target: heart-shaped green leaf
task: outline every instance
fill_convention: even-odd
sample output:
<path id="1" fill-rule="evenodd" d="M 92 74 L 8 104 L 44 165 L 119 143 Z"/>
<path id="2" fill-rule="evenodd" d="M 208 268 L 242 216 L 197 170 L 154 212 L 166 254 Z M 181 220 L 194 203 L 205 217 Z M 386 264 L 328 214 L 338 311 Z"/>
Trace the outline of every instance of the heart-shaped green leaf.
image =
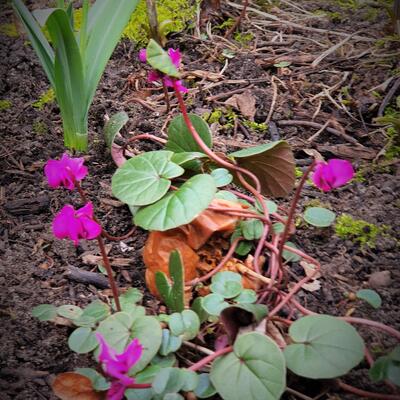
<path id="1" fill-rule="evenodd" d="M 138 211 L 134 219 L 135 224 L 147 230 L 156 230 L 163 231 L 174 228 L 189 223 L 199 215 L 202 211 L 206 209 L 213 199 L 216 191 L 215 183 L 212 177 L 206 174 L 201 174 L 192 177 L 187 181 L 177 190 L 169 194 L 154 204 L 143 208 Z"/>
<path id="2" fill-rule="evenodd" d="M 212 277 L 212 282 L 210 288 L 213 293 L 219 294 L 225 298 L 232 298 L 238 296 L 243 289 L 242 282 L 242 278 L 240 274 L 234 272 L 228 271 L 218 273 Z"/>
<path id="3" fill-rule="evenodd" d="M 202 306 L 206 312 L 210 315 L 217 316 L 221 313 L 221 311 L 227 307 L 229 307 L 229 303 L 225 302 L 223 296 L 219 294 L 213 293 L 208 295 L 203 298 Z"/>
<path id="4" fill-rule="evenodd" d="M 376 291 L 369 289 L 361 289 L 356 292 L 356 296 L 357 298 L 365 301 L 370 304 L 370 305 L 376 309 L 378 309 L 382 304 L 382 300 L 380 296 Z"/>
<path id="5" fill-rule="evenodd" d="M 168 128 L 168 140 L 166 144 L 166 149 L 176 153 L 187 152 L 201 152 L 203 151 L 191 134 L 185 122 L 182 114 L 180 114 L 171 121 Z M 208 125 L 203 119 L 195 114 L 188 114 L 191 122 L 193 126 L 205 144 L 210 148 L 212 147 L 212 136 Z"/>
<path id="6" fill-rule="evenodd" d="M 313 315 L 301 318 L 292 324 L 289 329 L 289 334 L 293 342 L 285 348 L 284 352 L 288 368 L 297 375 L 313 379 L 328 379 L 337 377 L 345 374 L 362 360 L 364 356 L 364 342 L 353 326 L 335 317 L 324 315 Z"/>
<path id="7" fill-rule="evenodd" d="M 371 379 L 375 382 L 384 380 L 388 379 L 394 384 L 400 387 L 400 346 L 396 346 L 388 355 L 380 357 L 376 360 L 369 371 L 369 375 Z"/>
<path id="8" fill-rule="evenodd" d="M 173 353 L 176 351 L 181 347 L 182 343 L 182 339 L 178 336 L 172 335 L 168 329 L 163 329 L 162 332 L 162 341 L 161 346 L 159 350 L 159 354 L 163 356 L 167 356 L 168 354 Z"/>
<path id="9" fill-rule="evenodd" d="M 87 353 L 95 349 L 99 344 L 92 329 L 85 327 L 80 327 L 73 331 L 68 340 L 68 344 L 71 350 L 79 354 Z"/>
<path id="10" fill-rule="evenodd" d="M 321 207 L 308 207 L 304 213 L 304 220 L 310 224 L 317 227 L 327 227 L 331 225 L 334 221 L 336 217 L 335 213 L 325 208 Z"/>
<path id="11" fill-rule="evenodd" d="M 215 360 L 212 366 L 210 377 L 211 381 L 218 392 L 224 400 L 258 400 L 263 399 L 274 400 L 278 400 L 284 391 L 286 384 L 286 377 L 285 360 L 281 351 L 274 341 L 268 337 L 257 333 L 247 333 L 238 337 L 234 344 L 233 352 L 219 358 Z"/>
<path id="12" fill-rule="evenodd" d="M 219 199 L 222 199 L 235 202 L 238 200 L 237 196 L 230 192 L 225 190 L 220 190 L 216 193 L 215 197 Z"/>
<path id="13" fill-rule="evenodd" d="M 83 311 L 80 307 L 73 305 L 64 305 L 57 307 L 57 314 L 62 317 L 73 320 L 76 319 L 82 315 Z"/>
<path id="14" fill-rule="evenodd" d="M 171 183 L 170 179 L 178 177 L 184 173 L 184 169 L 178 165 L 170 161 L 173 155 L 171 151 L 151 151 L 132 158 L 127 161 L 117 170 L 112 179 L 112 190 L 115 197 L 130 205 L 141 206 L 151 204 L 162 198 L 167 192 L 170 187 Z"/>
<path id="15" fill-rule="evenodd" d="M 54 319 L 57 315 L 57 309 L 54 305 L 48 304 L 42 304 L 37 306 L 32 309 L 32 315 L 37 318 L 41 321 L 50 321 Z"/>
<path id="16" fill-rule="evenodd" d="M 197 386 L 194 390 L 196 397 L 202 399 L 210 397 L 216 394 L 216 390 L 213 386 L 210 380 L 209 375 L 208 373 L 203 373 L 199 375 L 199 382 Z"/>
<path id="17" fill-rule="evenodd" d="M 109 120 L 106 123 L 104 127 L 104 131 L 105 141 L 108 147 L 111 148 L 115 137 L 126 123 L 128 122 L 128 116 L 126 112 L 122 111 L 115 114 L 111 116 Z"/>
<path id="18" fill-rule="evenodd" d="M 293 189 L 295 181 L 295 166 L 294 157 L 291 149 L 287 142 L 283 141 L 277 141 L 270 143 L 245 149 L 232 153 L 229 156 L 234 158 L 239 166 L 247 169 L 254 173 L 260 181 L 262 194 L 268 196 L 277 197 L 281 197 L 285 196 Z M 250 184 L 254 184 L 249 178 L 245 177 Z"/>
<path id="19" fill-rule="evenodd" d="M 233 178 L 233 177 L 226 168 L 216 168 L 211 172 L 211 176 L 214 178 L 216 186 L 218 187 L 222 187 L 227 185 L 232 182 Z"/>
<path id="20" fill-rule="evenodd" d="M 158 394 L 175 393 L 181 390 L 186 391 L 191 391 L 195 389 L 198 384 L 198 377 L 196 373 L 192 371 L 176 368 L 170 368 L 163 368 L 155 377 L 152 384 L 153 390 Z"/>
<path id="21" fill-rule="evenodd" d="M 104 376 L 99 373 L 95 370 L 91 368 L 78 368 L 77 367 L 76 372 L 87 377 L 91 380 L 93 387 L 94 390 L 99 391 L 104 391 L 109 389 L 110 387 L 110 383 L 106 380 Z"/>
<path id="22" fill-rule="evenodd" d="M 176 336 L 181 336 L 183 340 L 190 340 L 196 337 L 199 331 L 200 327 L 200 321 L 198 315 L 194 311 L 190 310 L 185 310 L 180 313 L 173 313 L 170 317 L 168 323 L 172 334 Z"/>
<path id="23" fill-rule="evenodd" d="M 172 62 L 167 52 L 154 40 L 151 38 L 147 47 L 146 52 L 147 62 L 155 69 L 169 76 L 179 78 L 179 73 L 177 69 Z"/>
<path id="24" fill-rule="evenodd" d="M 239 295 L 233 299 L 235 302 L 239 303 L 243 303 L 248 304 L 255 303 L 257 300 L 257 295 L 255 291 L 251 289 L 243 289 Z"/>
<path id="25" fill-rule="evenodd" d="M 247 219 L 249 220 L 241 221 L 240 223 L 240 227 L 243 235 L 246 240 L 254 240 L 259 239 L 262 235 L 264 229 L 264 225 L 260 220 L 256 219 Z"/>

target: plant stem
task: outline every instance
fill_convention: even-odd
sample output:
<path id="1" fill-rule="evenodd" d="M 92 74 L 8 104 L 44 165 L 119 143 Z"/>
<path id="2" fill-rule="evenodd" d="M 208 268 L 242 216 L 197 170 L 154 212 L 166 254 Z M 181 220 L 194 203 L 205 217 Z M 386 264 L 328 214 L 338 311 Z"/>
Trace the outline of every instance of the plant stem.
<path id="1" fill-rule="evenodd" d="M 108 280 L 112 291 L 117 311 L 121 311 L 121 308 L 119 300 L 119 294 L 117 286 L 115 280 L 113 276 L 113 271 L 110 264 L 106 251 L 104 244 L 104 242 L 101 236 L 98 236 L 97 239 L 100 250 L 103 260 L 104 267 L 106 268 Z"/>
<path id="2" fill-rule="evenodd" d="M 165 84 L 164 79 L 162 79 L 163 92 L 164 94 L 166 105 L 166 113 L 169 113 L 170 109 L 170 103 L 168 90 Z"/>
<path id="3" fill-rule="evenodd" d="M 315 158 L 304 174 L 301 179 L 299 184 L 297 188 L 289 210 L 288 216 L 285 224 L 285 228 L 279 245 L 279 250 L 278 259 L 280 264 L 282 265 L 282 255 L 285 243 L 289 235 L 290 227 L 295 213 L 296 207 L 299 201 L 301 192 L 310 172 L 313 170 L 316 163 Z"/>
<path id="4" fill-rule="evenodd" d="M 196 371 L 200 369 L 218 357 L 231 352 L 233 351 L 233 347 L 232 346 L 228 346 L 215 352 L 212 354 L 206 357 L 189 367 L 188 370 L 192 371 Z"/>
<path id="5" fill-rule="evenodd" d="M 341 381 L 342 380 L 337 380 L 336 382 L 340 388 L 361 397 L 371 398 L 377 400 L 381 399 L 382 400 L 400 400 L 400 395 L 391 395 L 385 394 L 366 391 L 347 384 Z"/>

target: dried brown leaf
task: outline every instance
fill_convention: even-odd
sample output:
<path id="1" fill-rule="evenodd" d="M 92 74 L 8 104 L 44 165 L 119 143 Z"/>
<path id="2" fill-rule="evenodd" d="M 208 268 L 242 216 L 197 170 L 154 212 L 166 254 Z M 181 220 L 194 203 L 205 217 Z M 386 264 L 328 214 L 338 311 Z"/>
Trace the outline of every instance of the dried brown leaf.
<path id="1" fill-rule="evenodd" d="M 53 393 L 58 397 L 63 400 L 101 400 L 105 398 L 104 393 L 97 392 L 93 389 L 91 380 L 85 376 L 79 374 L 74 372 L 65 372 L 67 373 L 62 373 L 57 376 L 52 385 Z"/>
<path id="2" fill-rule="evenodd" d="M 256 99 L 253 95 L 250 90 L 247 90 L 242 93 L 234 95 L 227 100 L 226 100 L 224 104 L 229 105 L 239 110 L 243 116 L 253 121 L 256 111 Z"/>

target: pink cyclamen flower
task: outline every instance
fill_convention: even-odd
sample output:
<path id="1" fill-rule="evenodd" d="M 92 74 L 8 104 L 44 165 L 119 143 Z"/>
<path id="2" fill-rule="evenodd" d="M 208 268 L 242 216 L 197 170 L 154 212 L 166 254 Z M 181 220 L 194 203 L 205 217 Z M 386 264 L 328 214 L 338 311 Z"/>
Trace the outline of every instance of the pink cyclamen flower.
<path id="1" fill-rule="evenodd" d="M 92 203 L 88 203 L 84 207 L 76 211 L 72 205 L 65 205 L 56 216 L 53 222 L 53 232 L 56 237 L 60 239 L 68 238 L 72 240 L 77 247 L 80 239 L 93 239 L 97 237 L 101 234 L 102 228 L 93 218 L 93 207 Z"/>
<path id="2" fill-rule="evenodd" d="M 154 82 L 160 80 L 162 80 L 167 87 L 174 87 L 173 83 L 174 79 L 159 72 L 155 70 L 151 70 L 148 75 L 148 82 Z M 176 68 L 179 69 L 182 57 L 180 51 L 170 48 L 167 51 L 171 61 Z M 185 93 L 189 91 L 183 84 L 181 80 L 175 80 L 178 91 Z M 147 56 L 146 49 L 141 49 L 139 52 L 139 60 L 144 63 L 147 62 Z"/>
<path id="3" fill-rule="evenodd" d="M 61 186 L 71 190 L 75 188 L 75 182 L 82 180 L 86 176 L 88 172 L 87 167 L 83 165 L 85 159 L 81 158 L 72 158 L 65 152 L 60 160 L 54 160 L 52 159 L 47 162 L 44 169 L 50 187 L 55 188 Z"/>
<path id="4" fill-rule="evenodd" d="M 354 170 L 350 162 L 345 160 L 335 159 L 330 159 L 327 163 L 323 162 L 318 162 L 314 171 L 312 178 L 312 180 L 316 186 L 326 192 L 346 184 L 354 177 Z"/>
<path id="5" fill-rule="evenodd" d="M 123 352 L 118 355 L 115 350 L 108 345 L 104 338 L 100 333 L 96 333 L 96 337 L 100 344 L 100 349 L 99 360 L 106 375 L 114 379 L 107 394 L 107 399 L 112 400 L 119 400 L 123 399 L 124 393 L 127 387 L 135 382 L 134 378 L 128 376 L 129 370 L 138 362 L 142 355 L 143 348 L 138 339 L 133 339 Z"/>

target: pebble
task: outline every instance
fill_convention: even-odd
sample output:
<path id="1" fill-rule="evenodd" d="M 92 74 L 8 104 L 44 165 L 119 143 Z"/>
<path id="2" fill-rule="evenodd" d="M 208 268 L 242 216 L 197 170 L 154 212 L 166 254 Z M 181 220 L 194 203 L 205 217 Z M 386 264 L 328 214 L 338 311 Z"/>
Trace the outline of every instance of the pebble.
<path id="1" fill-rule="evenodd" d="M 376 272 L 370 275 L 369 280 L 369 285 L 371 288 L 375 288 L 384 287 L 390 286 L 391 282 L 391 275 L 390 271 L 384 270 L 386 271 L 382 271 Z"/>

